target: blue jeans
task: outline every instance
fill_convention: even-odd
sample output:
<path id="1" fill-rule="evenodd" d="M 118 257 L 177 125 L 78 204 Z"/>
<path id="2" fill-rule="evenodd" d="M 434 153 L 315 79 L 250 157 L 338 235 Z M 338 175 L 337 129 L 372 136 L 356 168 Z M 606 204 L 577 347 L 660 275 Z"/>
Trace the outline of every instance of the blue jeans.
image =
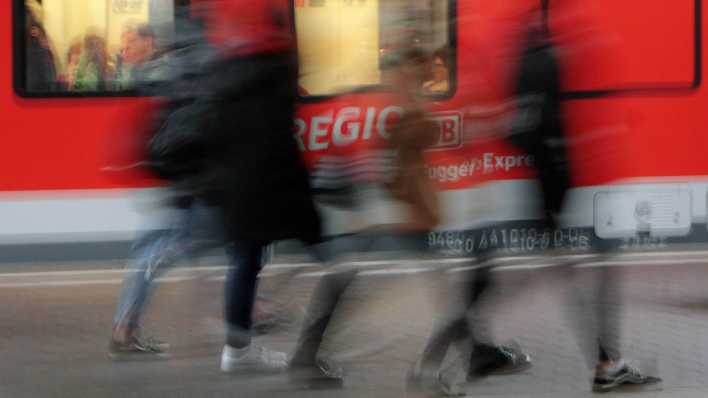
<path id="1" fill-rule="evenodd" d="M 257 279 L 263 263 L 263 246 L 246 241 L 238 241 L 227 244 L 224 238 L 221 212 L 196 202 L 176 218 L 171 228 L 147 232 L 139 237 L 135 242 L 132 249 L 132 260 L 125 278 L 114 318 L 114 326 L 123 326 L 131 330 L 139 328 L 146 307 L 155 287 L 153 281 L 183 258 L 192 257 L 205 250 L 218 247 L 225 247 L 230 264 L 225 285 L 225 318 L 227 326 L 227 343 L 233 346 L 243 346 L 250 343 L 250 332 L 252 324 L 252 312 L 256 295 Z"/>
<path id="2" fill-rule="evenodd" d="M 195 201 L 186 209 L 181 211 L 169 228 L 145 232 L 137 238 L 132 247 L 131 259 L 127 268 L 113 321 L 115 326 L 124 326 L 131 330 L 138 328 L 150 297 L 154 289 L 154 280 L 183 258 L 191 257 L 203 251 L 224 245 L 220 216 L 220 212 L 216 209 Z"/>

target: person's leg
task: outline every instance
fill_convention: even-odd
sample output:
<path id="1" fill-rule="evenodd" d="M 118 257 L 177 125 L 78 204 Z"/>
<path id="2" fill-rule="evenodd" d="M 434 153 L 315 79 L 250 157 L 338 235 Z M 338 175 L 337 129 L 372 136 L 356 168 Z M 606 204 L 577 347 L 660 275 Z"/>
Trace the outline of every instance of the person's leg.
<path id="1" fill-rule="evenodd" d="M 574 267 L 571 273 L 575 279 L 574 284 L 569 284 L 571 291 L 570 299 L 578 306 L 571 309 L 578 323 L 576 327 L 589 367 L 594 369 L 593 392 L 606 392 L 625 385 L 641 386 L 654 385 L 662 382 L 659 378 L 645 375 L 623 361 L 620 349 L 620 289 L 621 279 L 620 270 L 609 266 L 602 266 L 597 268 L 581 271 Z M 602 241 L 599 246 L 600 258 L 608 259 L 614 251 L 615 242 L 610 241 Z"/>
<path id="2" fill-rule="evenodd" d="M 463 342 L 469 335 L 469 331 L 467 328 L 467 320 L 463 317 L 457 317 L 457 318 L 444 322 L 433 333 L 426 343 L 419 365 L 421 373 L 426 374 L 439 372 L 443 361 L 451 345 L 456 342 Z"/>
<path id="3" fill-rule="evenodd" d="M 619 271 L 611 267 L 600 267 L 597 272 L 595 307 L 598 336 L 597 335 L 598 347 L 598 360 L 600 364 L 617 361 L 621 359 L 620 346 L 620 327 L 621 321 L 620 316 L 621 300 L 619 292 Z"/>
<path id="4" fill-rule="evenodd" d="M 294 372 L 291 376 L 294 382 L 299 380 L 340 384 L 343 377 L 343 370 L 326 360 L 318 357 L 319 350 L 331 320 L 342 295 L 355 278 L 357 273 L 356 269 L 351 268 L 331 271 L 321 278 L 314 291 L 307 309 L 300 336 L 291 361 L 291 368 Z M 337 255 L 344 253 L 348 254 L 367 251 L 372 247 L 373 237 L 366 235 L 345 237 L 341 240 L 331 240 L 324 244 L 309 247 L 310 254 L 319 261 L 325 263 L 333 263 Z"/>
<path id="5" fill-rule="evenodd" d="M 227 345 L 237 348 L 243 348 L 250 344 L 251 337 L 252 313 L 257 285 L 257 278 L 262 266 L 262 246 L 244 241 L 236 242 L 227 249 L 232 263 L 228 271 L 225 288 L 225 318 L 227 329 Z"/>
<path id="6" fill-rule="evenodd" d="M 589 368 L 593 368 L 597 364 L 598 356 L 598 344 L 599 340 L 597 331 L 598 325 L 596 308 L 593 304 L 593 298 L 597 292 L 592 290 L 596 289 L 596 283 L 593 273 L 598 269 L 580 269 L 575 266 L 578 264 L 568 264 L 564 272 L 566 278 L 563 281 L 565 286 L 564 307 L 565 312 L 575 332 L 577 341 L 584 358 Z"/>
<path id="7" fill-rule="evenodd" d="M 449 349 L 453 343 L 457 343 L 461 349 L 470 335 L 469 324 L 467 320 L 467 313 L 471 305 L 472 293 L 476 290 L 469 286 L 470 271 L 456 274 L 461 276 L 461 286 L 454 286 L 446 277 L 435 282 L 443 284 L 444 299 L 442 298 L 445 308 L 438 317 L 433 332 L 427 340 L 417 366 L 421 376 L 427 376 L 431 373 L 439 372 L 444 359 Z M 407 247 L 412 251 L 423 254 L 430 253 L 430 248 L 426 238 L 427 233 L 411 233 L 401 235 L 403 242 L 408 242 Z M 449 297 L 451 292 L 456 292 L 453 297 Z"/>
<path id="8" fill-rule="evenodd" d="M 343 294 L 354 279 L 356 274 L 356 270 L 350 269 L 344 271 L 328 273 L 321 278 L 316 287 L 310 302 L 304 322 L 303 327 L 292 361 L 292 365 L 301 367 L 312 366 L 317 362 L 317 355 L 328 326 L 336 308 Z"/>
<path id="9" fill-rule="evenodd" d="M 142 318 L 150 297 L 155 287 L 153 282 L 175 262 L 179 256 L 175 244 L 175 230 L 152 231 L 143 235 L 134 244 L 132 258 L 128 265 L 114 316 L 113 325 L 109 347 L 109 354 L 114 360 L 145 358 L 151 357 L 160 358 L 165 357 L 168 348 L 168 344 L 153 338 L 142 338 L 140 331 Z"/>
<path id="10" fill-rule="evenodd" d="M 257 347 L 251 342 L 252 330 L 252 316 L 257 286 L 257 278 L 262 266 L 262 258 L 263 246 L 256 243 L 241 240 L 233 243 L 228 249 L 232 264 L 228 272 L 225 287 L 225 305 L 224 312 L 227 331 L 226 342 L 221 359 L 221 369 L 225 372 L 232 372 L 242 370 L 271 371 L 280 371 L 287 368 L 287 356 L 283 353 L 271 351 L 261 347 Z"/>
<path id="11" fill-rule="evenodd" d="M 149 341 L 140 342 L 138 334 L 144 312 L 151 296 L 155 289 L 154 280 L 176 263 L 179 259 L 188 255 L 193 255 L 202 249 L 204 245 L 192 245 L 191 237 L 192 229 L 205 223 L 204 218 L 192 200 L 186 209 L 180 210 L 173 223 L 169 229 L 151 231 L 141 235 L 134 243 L 131 257 L 118 301 L 113 323 L 112 348 L 118 348 L 121 344 L 130 345 L 134 343 L 139 343 L 150 349 Z M 153 348 L 163 350 L 168 345 L 154 341 L 160 344 L 152 344 Z"/>
<path id="12" fill-rule="evenodd" d="M 328 326 L 342 295 L 355 278 L 357 273 L 356 269 L 342 269 L 328 273 L 321 278 L 313 294 L 307 313 L 303 328 L 292 362 L 292 366 L 313 366 L 317 361 L 317 355 Z M 377 243 L 385 242 L 395 249 L 413 251 L 424 251 L 421 245 L 427 242 L 421 234 L 413 233 L 404 233 L 376 232 L 374 233 L 363 233 L 349 239 L 345 242 L 333 241 L 319 247 L 312 247 L 311 251 L 314 256 L 322 261 L 331 261 L 334 256 L 327 250 L 336 247 L 343 252 L 368 252 L 377 248 Z"/>
<path id="13" fill-rule="evenodd" d="M 493 253 L 490 249 L 478 251 L 476 261 L 478 268 L 472 271 L 468 277 L 465 301 L 467 310 L 468 332 L 467 338 L 460 350 L 464 353 L 468 351 L 469 359 L 465 364 L 468 380 L 493 374 L 510 374 L 520 372 L 531 366 L 531 358 L 515 343 L 503 346 L 496 344 L 492 335 L 490 324 L 496 306 L 506 304 L 485 300 L 491 294 L 495 283 L 493 268 Z"/>
<path id="14" fill-rule="evenodd" d="M 588 269 L 580 269 L 574 264 L 569 264 L 568 275 L 572 278 L 567 285 L 569 293 L 567 299 L 571 306 L 568 310 L 575 322 L 575 326 L 583 353 L 590 368 L 606 363 L 616 361 L 621 358 L 619 346 L 619 278 L 616 271 L 611 267 L 600 267 Z M 596 259 L 608 259 L 611 252 L 611 243 L 606 241 L 600 241 L 597 248 L 599 253 Z"/>
<path id="15" fill-rule="evenodd" d="M 132 258 L 128 264 L 113 321 L 114 328 L 113 339 L 120 342 L 126 342 L 133 337 L 139 328 L 142 317 L 151 293 L 154 289 L 153 282 L 174 260 L 163 255 L 164 251 L 169 250 L 170 246 L 174 244 L 174 230 L 161 230 L 147 233 L 137 240 L 134 246 Z"/>
<path id="16" fill-rule="evenodd" d="M 469 331 L 469 336 L 472 346 L 483 345 L 491 345 L 492 341 L 491 333 L 489 330 L 489 322 L 488 315 L 482 307 L 482 299 L 486 297 L 494 285 L 493 275 L 491 265 L 486 262 L 490 259 L 486 257 L 479 257 L 477 263 L 479 267 L 473 271 L 468 275 L 467 288 L 465 292 L 465 305 L 468 313 L 469 323 L 468 327 Z"/>
<path id="17" fill-rule="evenodd" d="M 593 382 L 593 391 L 598 392 L 610 391 L 623 385 L 651 385 L 659 383 L 661 379 L 642 374 L 638 369 L 632 367 L 623 360 L 620 350 L 620 310 L 621 306 L 620 299 L 620 270 L 609 266 L 593 270 L 596 274 L 594 291 L 595 295 L 593 302 L 595 327 L 596 334 L 594 338 L 595 345 L 594 350 L 596 355 L 595 376 Z M 589 351 L 588 356 L 590 361 L 592 359 L 593 351 Z"/>
<path id="18" fill-rule="evenodd" d="M 444 293 L 443 301 L 445 308 L 439 314 L 433 332 L 427 340 L 420 358 L 409 372 L 406 382 L 406 389 L 411 392 L 421 392 L 446 395 L 452 394 L 454 381 L 459 370 L 466 368 L 470 351 L 470 332 L 467 314 L 470 304 L 472 290 L 469 279 L 472 271 L 467 271 L 462 274 L 458 273 L 455 275 L 462 278 L 462 283 L 454 284 L 444 278 L 439 281 L 444 287 L 436 289 Z M 450 348 L 454 343 L 460 352 L 460 357 L 444 370 L 442 366 Z M 450 292 L 456 292 L 453 297 L 449 297 Z"/>

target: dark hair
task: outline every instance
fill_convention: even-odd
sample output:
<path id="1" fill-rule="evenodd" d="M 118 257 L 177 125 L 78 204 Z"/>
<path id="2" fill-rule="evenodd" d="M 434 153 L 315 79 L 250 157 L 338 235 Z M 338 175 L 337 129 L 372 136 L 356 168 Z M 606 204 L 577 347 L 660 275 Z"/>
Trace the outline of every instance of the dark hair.
<path id="1" fill-rule="evenodd" d="M 103 83 L 109 79 L 110 71 L 108 63 L 108 55 L 106 47 L 106 42 L 103 37 L 93 34 L 86 34 L 83 45 L 83 50 L 86 54 L 88 61 L 95 64 L 99 71 L 99 83 Z"/>
<path id="2" fill-rule="evenodd" d="M 36 18 L 29 8 L 26 8 L 25 19 L 25 28 L 27 32 L 32 31 L 30 30 L 35 29 L 42 35 L 40 36 L 46 37 L 47 35 L 46 31 L 42 22 Z"/>

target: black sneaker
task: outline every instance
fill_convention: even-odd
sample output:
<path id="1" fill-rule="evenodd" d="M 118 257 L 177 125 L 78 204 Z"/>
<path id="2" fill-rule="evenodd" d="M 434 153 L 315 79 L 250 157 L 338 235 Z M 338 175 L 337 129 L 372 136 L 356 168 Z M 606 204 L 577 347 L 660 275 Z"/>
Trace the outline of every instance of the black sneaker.
<path id="1" fill-rule="evenodd" d="M 112 339 L 109 345 L 109 355 L 112 360 L 150 360 L 165 359 L 169 357 L 167 350 L 170 348 L 168 344 L 153 338 L 144 339 L 133 337 L 129 342 L 120 342 Z"/>
<path id="2" fill-rule="evenodd" d="M 603 393 L 626 387 L 635 388 L 640 388 L 659 385 L 662 381 L 660 378 L 641 374 L 637 368 L 625 364 L 618 371 L 611 373 L 597 369 L 593 382 L 592 391 L 598 393 Z"/>
<path id="3" fill-rule="evenodd" d="M 344 379 L 344 370 L 339 366 L 335 365 L 329 361 L 320 359 L 313 364 L 291 363 L 289 370 L 289 378 L 291 383 L 296 384 L 304 385 L 304 387 L 309 389 L 326 388 L 342 388 Z"/>
<path id="4" fill-rule="evenodd" d="M 519 346 L 515 344 L 503 346 L 476 345 L 471 355 L 470 366 L 468 374 L 468 381 L 483 377 L 495 375 L 502 375 L 518 373 L 526 370 L 532 366 L 531 359 L 529 355 L 522 352 Z"/>

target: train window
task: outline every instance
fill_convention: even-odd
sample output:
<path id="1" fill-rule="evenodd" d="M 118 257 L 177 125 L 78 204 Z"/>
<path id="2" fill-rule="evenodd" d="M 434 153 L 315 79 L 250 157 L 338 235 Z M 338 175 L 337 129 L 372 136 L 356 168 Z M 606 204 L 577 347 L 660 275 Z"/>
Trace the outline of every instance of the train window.
<path id="1" fill-rule="evenodd" d="M 15 37 L 16 52 L 15 85 L 16 91 L 22 96 L 120 95 L 125 95 L 138 79 L 160 80 L 159 48 L 174 34 L 174 20 L 176 10 L 187 2 L 178 0 L 17 0 L 15 14 L 17 19 Z"/>
<path id="2" fill-rule="evenodd" d="M 421 89 L 424 93 L 443 96 L 451 94 L 455 76 L 454 43 L 454 2 L 448 0 L 295 0 L 295 23 L 300 55 L 301 71 L 300 87 L 305 96 L 324 96 L 353 91 L 380 85 L 382 75 L 381 67 L 385 59 L 404 43 L 414 43 L 428 55 L 427 78 Z"/>

